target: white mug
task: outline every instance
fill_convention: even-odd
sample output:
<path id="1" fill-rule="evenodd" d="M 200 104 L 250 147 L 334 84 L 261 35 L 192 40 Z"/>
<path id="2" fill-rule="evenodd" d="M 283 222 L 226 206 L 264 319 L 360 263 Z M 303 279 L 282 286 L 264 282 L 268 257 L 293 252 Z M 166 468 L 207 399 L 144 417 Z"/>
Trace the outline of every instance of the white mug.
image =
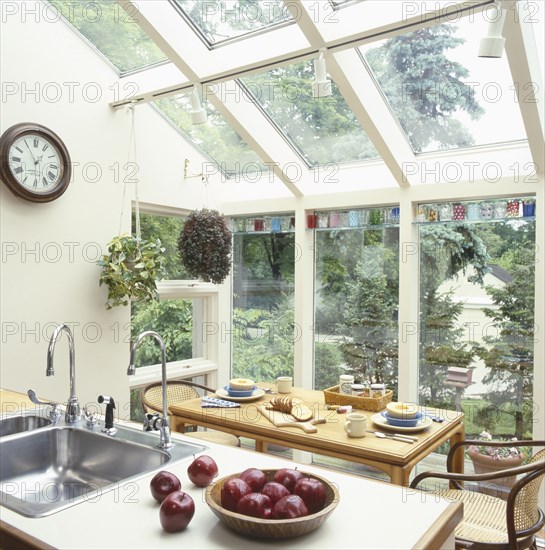
<path id="1" fill-rule="evenodd" d="M 359 413 L 351 413 L 347 415 L 346 420 L 344 424 L 344 429 L 348 436 L 348 437 L 357 438 L 364 437 L 366 433 L 366 415 Z"/>
<path id="2" fill-rule="evenodd" d="M 277 378 L 276 383 L 279 394 L 280 393 L 286 394 L 287 393 L 291 393 L 292 389 L 292 377 L 284 376 Z"/>

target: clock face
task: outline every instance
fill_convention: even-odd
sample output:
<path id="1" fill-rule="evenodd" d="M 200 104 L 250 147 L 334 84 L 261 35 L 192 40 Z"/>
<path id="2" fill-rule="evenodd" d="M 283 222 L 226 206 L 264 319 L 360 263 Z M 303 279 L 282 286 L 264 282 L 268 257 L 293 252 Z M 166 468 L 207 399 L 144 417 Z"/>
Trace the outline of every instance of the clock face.
<path id="1" fill-rule="evenodd" d="M 36 134 L 29 133 L 15 140 L 9 150 L 8 164 L 11 172 L 17 181 L 26 188 L 35 193 L 49 193 L 59 184 L 62 174 L 60 153 L 52 143 L 44 137 Z"/>
<path id="2" fill-rule="evenodd" d="M 71 164 L 68 150 L 59 136 L 47 127 L 34 123 L 19 123 L 7 129 L 0 137 L 0 178 L 15 195 L 28 201 L 40 203 L 49 202 L 58 198 L 66 191 L 71 179 Z"/>

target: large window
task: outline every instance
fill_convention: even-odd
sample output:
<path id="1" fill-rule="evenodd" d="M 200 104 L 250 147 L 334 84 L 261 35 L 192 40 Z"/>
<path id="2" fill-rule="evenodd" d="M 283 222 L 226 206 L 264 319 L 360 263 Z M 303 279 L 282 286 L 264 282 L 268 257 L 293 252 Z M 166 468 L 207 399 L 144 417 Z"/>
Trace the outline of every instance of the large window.
<path id="1" fill-rule="evenodd" d="M 399 207 L 385 207 L 344 212 L 317 212 L 317 228 L 315 234 L 316 271 L 315 290 L 315 389 L 324 389 L 338 384 L 339 374 L 353 374 L 357 382 L 372 383 L 382 382 L 397 395 L 398 357 L 397 345 L 398 333 L 397 311 L 398 307 Z"/>
<path id="2" fill-rule="evenodd" d="M 232 375 L 248 377 L 260 381 L 274 381 L 279 375 L 292 375 L 294 366 L 294 340 L 297 336 L 294 326 L 293 304 L 295 247 L 293 225 L 294 217 L 281 215 L 250 218 L 241 218 L 234 221 L 233 276 Z"/>
<path id="3" fill-rule="evenodd" d="M 451 409 L 461 406 L 466 415 L 466 434 L 473 436 L 484 430 L 496 436 L 531 438 L 533 416 L 534 320 L 535 226 L 533 199 L 514 198 L 466 203 L 421 206 L 420 245 L 420 400 L 423 404 Z M 469 372 L 469 376 L 460 388 L 449 376 L 449 370 L 460 373 Z M 443 211 L 447 216 L 445 221 L 440 221 Z"/>

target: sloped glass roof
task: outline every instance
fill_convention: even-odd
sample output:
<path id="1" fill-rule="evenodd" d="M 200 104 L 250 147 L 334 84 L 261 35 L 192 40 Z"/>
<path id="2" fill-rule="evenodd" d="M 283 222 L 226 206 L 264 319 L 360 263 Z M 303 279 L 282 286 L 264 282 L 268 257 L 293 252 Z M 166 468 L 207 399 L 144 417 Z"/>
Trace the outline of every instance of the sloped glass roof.
<path id="1" fill-rule="evenodd" d="M 190 113 L 191 104 L 188 92 L 156 101 L 153 104 L 161 111 L 172 124 L 182 132 L 184 136 L 214 162 L 225 175 L 230 176 L 239 173 L 242 169 L 249 171 L 266 171 L 267 169 L 260 159 L 248 145 L 232 128 L 225 120 L 221 114 L 208 103 L 207 108 L 207 121 L 203 124 L 195 125 L 191 124 Z"/>
<path id="2" fill-rule="evenodd" d="M 279 24 L 287 22 L 292 20 L 290 14 L 282 0 L 241 0 L 213 1 L 191 0 L 171 0 L 174 5 L 186 16 L 196 30 L 209 46 L 217 45 L 228 40 L 266 29 L 270 29 Z"/>
<path id="3" fill-rule="evenodd" d="M 405 132 L 415 153 L 489 144 L 525 139 L 525 132 L 506 56 L 498 59 L 482 58 L 477 56 L 481 37 L 486 36 L 488 24 L 485 17 L 467 17 L 454 24 L 445 24 L 427 27 L 405 34 L 400 35 L 360 48 L 390 106 Z"/>
<path id="4" fill-rule="evenodd" d="M 117 70 L 122 75 L 135 70 L 166 61 L 167 57 L 138 25 L 136 11 L 132 14 L 125 12 L 115 0 L 95 0 L 91 2 L 84 0 L 75 0 L 68 2 L 61 0 L 47 0 L 62 16 L 69 23 L 87 39 Z"/>
<path id="5" fill-rule="evenodd" d="M 336 86 L 332 85 L 332 96 L 318 99 L 313 98 L 313 81 L 314 73 L 311 61 L 277 68 L 270 71 L 242 79 L 243 84 L 306 162 L 311 167 L 365 160 L 379 157 L 377 152 Z"/>
<path id="6" fill-rule="evenodd" d="M 529 167 L 545 165 L 542 111 L 539 103 L 543 88 L 543 4 L 520 0 L 506 12 L 505 51 L 500 59 L 478 58 L 479 41 L 487 35 L 496 5 L 493 0 L 442 0 L 412 3 L 390 0 L 386 3 L 378 0 L 322 0 L 295 2 L 288 0 L 134 0 L 125 4 L 109 0 L 64 2 L 48 0 L 123 75 L 140 68 L 131 77 L 139 89 L 134 98 L 139 102 L 151 102 L 227 175 L 238 174 L 242 167 L 288 166 L 294 163 L 301 167 L 301 175 L 295 183 L 278 170 L 273 173 L 295 195 L 317 192 L 314 167 L 336 164 L 341 168 L 335 191 L 429 183 L 425 178 L 407 176 L 407 169 L 419 158 L 449 163 L 454 153 L 475 155 L 470 162 L 485 166 L 493 151 L 494 159 L 505 163 L 505 175 L 516 155 Z M 207 124 L 191 127 L 187 91 L 195 84 L 209 88 L 204 104 L 209 116 Z M 313 62 L 323 50 L 333 93 L 331 97 L 316 99 L 312 96 L 314 76 Z M 115 107 L 128 103 L 120 100 L 111 104 Z M 505 146 L 513 153 L 504 155 Z"/>

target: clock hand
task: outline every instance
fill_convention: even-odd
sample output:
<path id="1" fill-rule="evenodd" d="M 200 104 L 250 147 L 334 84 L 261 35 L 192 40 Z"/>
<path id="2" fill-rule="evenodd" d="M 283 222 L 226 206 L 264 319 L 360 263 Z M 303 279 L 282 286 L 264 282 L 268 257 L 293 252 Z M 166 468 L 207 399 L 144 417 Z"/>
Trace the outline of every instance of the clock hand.
<path id="1" fill-rule="evenodd" d="M 35 166 L 37 163 L 36 159 L 33 154 L 32 151 L 28 145 L 28 144 L 25 138 L 24 140 L 25 144 L 31 155 L 34 161 Z"/>

